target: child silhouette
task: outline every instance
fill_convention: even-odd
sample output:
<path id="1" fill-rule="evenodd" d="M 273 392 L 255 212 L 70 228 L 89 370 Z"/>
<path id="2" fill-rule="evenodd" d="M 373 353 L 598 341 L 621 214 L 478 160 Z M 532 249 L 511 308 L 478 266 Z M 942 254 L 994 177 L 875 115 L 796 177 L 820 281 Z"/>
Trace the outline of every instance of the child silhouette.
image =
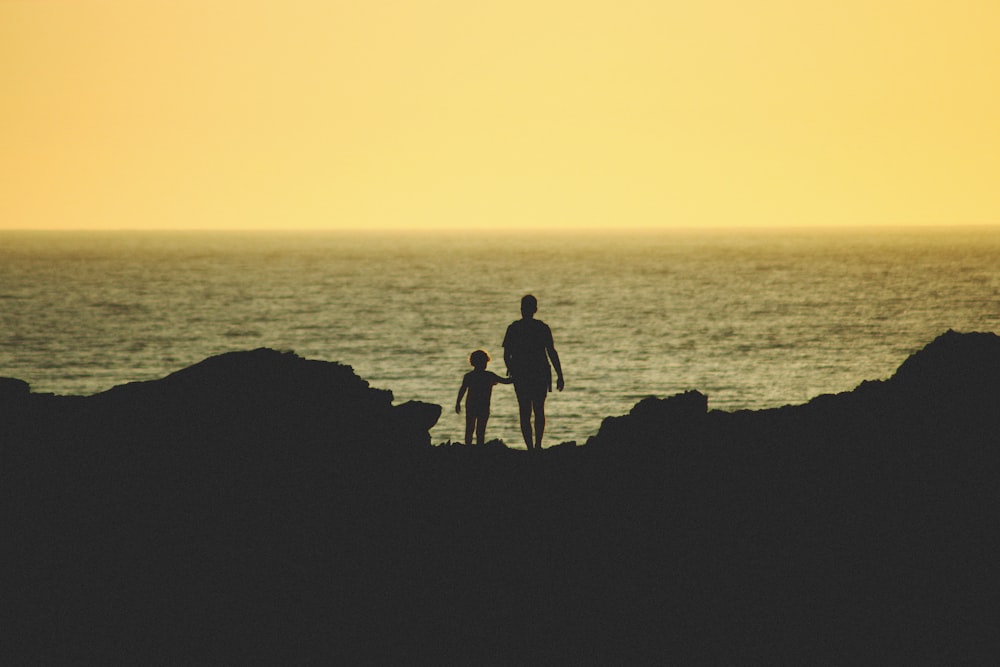
<path id="1" fill-rule="evenodd" d="M 465 374 L 458 395 L 455 408 L 457 413 L 461 414 L 461 402 L 464 395 L 468 392 L 468 397 L 466 403 L 466 421 L 465 444 L 472 444 L 472 436 L 475 431 L 477 445 L 483 445 L 485 438 L 485 429 L 490 413 L 490 406 L 492 387 L 498 383 L 509 384 L 514 381 L 510 378 L 501 377 L 485 369 L 491 358 L 484 350 L 477 350 L 471 353 L 469 360 L 474 369 Z"/>

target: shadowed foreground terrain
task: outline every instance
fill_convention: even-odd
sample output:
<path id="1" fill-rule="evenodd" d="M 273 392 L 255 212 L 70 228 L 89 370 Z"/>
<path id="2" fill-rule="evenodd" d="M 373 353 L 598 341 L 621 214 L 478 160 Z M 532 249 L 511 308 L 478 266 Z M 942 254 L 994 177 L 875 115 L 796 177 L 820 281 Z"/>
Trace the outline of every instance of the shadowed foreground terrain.
<path id="1" fill-rule="evenodd" d="M 390 392 L 372 389 L 348 367 L 264 349 L 216 356 L 158 381 L 129 384 L 87 398 L 31 394 L 21 381 L 0 379 L 0 441 L 2 445 L 4 662 L 186 664 L 422 661 L 463 664 L 622 664 L 678 660 L 717 663 L 967 663 L 986 659 L 997 631 L 996 547 L 1000 514 L 1000 340 L 996 335 L 946 333 L 904 362 L 892 378 L 778 410 L 712 412 L 699 392 L 639 402 L 627 416 L 608 418 L 585 446 L 565 444 L 534 454 L 503 447 L 431 446 L 428 434 L 441 408 L 416 402 L 393 407 Z"/>

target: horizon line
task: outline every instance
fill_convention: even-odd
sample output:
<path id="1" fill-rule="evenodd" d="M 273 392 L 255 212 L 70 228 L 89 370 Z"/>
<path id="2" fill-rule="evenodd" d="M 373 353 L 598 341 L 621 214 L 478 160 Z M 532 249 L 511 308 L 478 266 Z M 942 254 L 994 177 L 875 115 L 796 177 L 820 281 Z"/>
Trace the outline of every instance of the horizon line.
<path id="1" fill-rule="evenodd" d="M 733 225 L 646 227 L 590 227 L 572 228 L 557 226 L 532 227 L 528 228 L 494 227 L 473 228 L 437 227 L 416 228 L 410 227 L 385 227 L 369 228 L 355 227 L 333 228 L 299 227 L 179 227 L 175 228 L 107 227 L 78 228 L 74 227 L 19 228 L 0 228 L 0 233 L 140 233 L 233 234 L 363 235 L 367 236 L 394 235 L 420 236 L 426 235 L 478 236 L 487 234 L 509 236 L 538 235 L 581 235 L 596 236 L 619 235 L 651 235 L 681 233 L 811 233 L 919 231 L 939 232 L 1000 230 L 1000 222 L 986 223 L 879 223 L 792 225 Z"/>

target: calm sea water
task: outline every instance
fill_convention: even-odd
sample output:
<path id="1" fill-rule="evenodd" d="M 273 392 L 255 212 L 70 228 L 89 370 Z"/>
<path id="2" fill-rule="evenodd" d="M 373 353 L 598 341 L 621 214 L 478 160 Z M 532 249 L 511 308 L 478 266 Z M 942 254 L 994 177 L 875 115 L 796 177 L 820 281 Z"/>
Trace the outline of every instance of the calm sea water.
<path id="1" fill-rule="evenodd" d="M 566 374 L 567 390 L 550 396 L 547 445 L 595 434 L 604 416 L 626 413 L 640 397 L 697 389 L 709 395 L 709 407 L 730 410 L 802 403 L 818 394 L 850 390 L 863 380 L 887 378 L 906 357 L 947 329 L 993 331 L 1000 329 L 1000 230 L 951 231 L 678 233 L 605 236 L 422 236 L 295 234 L 0 232 L 0 374 L 28 380 L 35 391 L 88 394 L 130 381 L 158 378 L 216 353 L 267 346 L 349 364 L 374 386 L 393 390 L 397 402 L 414 399 L 442 404 L 446 411 L 431 435 L 436 442 L 462 439 L 465 423 L 452 409 L 470 351 L 483 347 L 495 357 L 490 369 L 504 373 L 501 343 L 506 326 L 519 316 L 519 297 L 530 292 L 540 298 L 538 317 L 551 326 Z M 513 389 L 499 385 L 487 434 L 517 447 L 520 440 Z"/>

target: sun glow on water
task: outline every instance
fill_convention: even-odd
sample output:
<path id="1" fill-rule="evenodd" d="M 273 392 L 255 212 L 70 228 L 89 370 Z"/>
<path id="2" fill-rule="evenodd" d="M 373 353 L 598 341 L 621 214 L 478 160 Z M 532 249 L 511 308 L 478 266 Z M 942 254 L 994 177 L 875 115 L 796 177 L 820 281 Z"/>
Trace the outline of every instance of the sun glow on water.
<path id="1" fill-rule="evenodd" d="M 528 242 L 516 236 L 416 236 L 320 234 L 0 233 L 0 374 L 29 380 L 36 392 L 91 393 L 128 381 L 158 378 L 217 353 L 263 346 L 293 350 L 306 357 L 347 363 L 376 387 L 392 389 L 398 402 L 421 399 L 447 408 L 433 434 L 435 441 L 462 439 L 463 421 L 451 411 L 470 351 L 482 347 L 494 356 L 490 369 L 503 374 L 501 340 L 524 292 L 539 296 L 539 318 L 551 325 L 566 374 L 567 390 L 550 398 L 547 442 L 584 439 L 596 431 L 604 417 L 627 412 L 639 398 L 696 389 L 708 394 L 711 409 L 761 408 L 806 401 L 821 393 L 850 390 L 863 380 L 888 377 L 907 356 L 947 329 L 996 331 L 1000 320 L 1000 233 L 986 229 L 957 232 L 666 234 L 640 236 L 535 236 Z M 496 387 L 488 436 L 519 443 L 516 401 L 509 387 Z"/>

